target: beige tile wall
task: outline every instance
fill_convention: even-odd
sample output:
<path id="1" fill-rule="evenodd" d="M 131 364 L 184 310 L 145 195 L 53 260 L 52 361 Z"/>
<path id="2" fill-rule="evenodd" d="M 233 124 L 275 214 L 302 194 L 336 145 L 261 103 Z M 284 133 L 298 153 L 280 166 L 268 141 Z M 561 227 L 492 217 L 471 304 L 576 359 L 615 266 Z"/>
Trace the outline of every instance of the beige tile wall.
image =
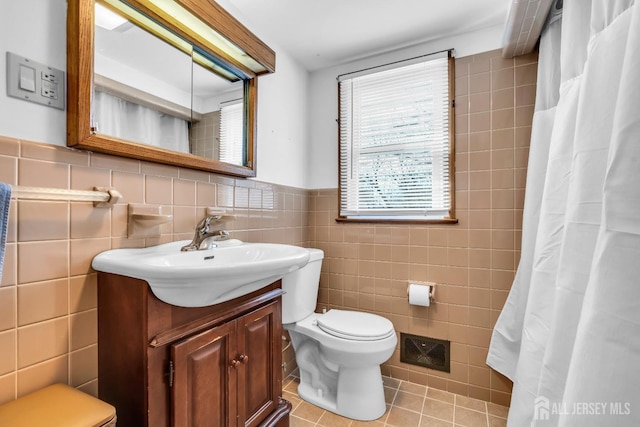
<path id="1" fill-rule="evenodd" d="M 0 137 L 0 181 L 18 185 L 90 190 L 94 186 L 114 186 L 124 194 L 124 201 L 111 209 L 97 209 L 86 203 L 22 201 L 11 203 L 8 243 L 0 291 L 0 404 L 53 382 L 64 382 L 95 394 L 97 389 L 96 273 L 89 266 L 94 255 L 110 248 L 147 246 L 192 237 L 193 226 L 210 205 L 229 209 L 236 217 L 227 227 L 239 239 L 315 246 L 325 250 L 319 306 L 361 309 L 389 317 L 399 331 L 452 340 L 452 373 L 446 374 L 400 363 L 398 350 L 383 368 L 386 375 L 501 404 L 508 404 L 511 384 L 484 364 L 491 330 L 506 298 L 519 257 L 523 198 L 537 64 L 535 55 L 504 61 L 496 51 L 456 60 L 456 196 L 458 225 L 442 226 L 340 224 L 333 221 L 337 215 L 337 189 L 309 191 L 151 163 Z M 133 239 L 126 238 L 127 202 L 160 205 L 163 212 L 175 215 L 172 223 L 163 225 L 161 238 Z M 427 280 L 439 282 L 434 307 L 409 307 L 405 291 L 409 280 Z M 291 347 L 283 355 L 289 367 L 294 366 Z"/>
<path id="2" fill-rule="evenodd" d="M 399 347 L 382 372 L 393 377 L 504 405 L 509 403 L 511 387 L 510 381 L 488 368 L 485 363 L 492 328 L 506 299 L 519 258 L 522 212 L 530 130 L 535 92 L 537 58 L 536 54 L 514 59 L 501 59 L 499 50 L 456 60 L 456 200 L 458 225 L 382 225 L 336 223 L 338 201 L 336 189 L 312 191 L 309 207 L 312 244 L 325 251 L 318 306 L 365 310 L 385 316 L 392 320 L 397 331 L 451 340 L 451 374 L 400 363 Z M 406 291 L 409 280 L 437 282 L 436 303 L 428 308 L 408 305 Z"/>
<path id="3" fill-rule="evenodd" d="M 220 111 L 214 111 L 214 112 L 203 114 L 199 122 L 193 124 L 190 130 L 191 152 L 196 155 L 212 159 L 219 159 L 219 149 L 220 131 L 219 127 L 220 119 Z M 210 143 L 214 140 L 214 144 Z"/>
<path id="4" fill-rule="evenodd" d="M 225 226 L 233 236 L 248 241 L 266 241 L 308 246 L 308 191 L 116 157 L 73 150 L 55 146 L 0 137 L 0 181 L 16 185 L 79 189 L 84 190 L 99 186 L 113 186 L 123 193 L 124 199 L 112 209 L 94 208 L 91 203 L 11 200 L 8 242 L 0 290 L 0 404 L 55 382 L 63 382 L 92 393 L 97 394 L 97 310 L 96 293 L 97 275 L 90 267 L 91 259 L 100 251 L 122 247 L 142 247 L 175 240 L 192 238 L 194 224 L 204 216 L 206 207 L 217 206 L 227 209 L 236 217 Z M 162 212 L 174 214 L 174 222 L 162 226 L 161 238 L 128 239 L 126 223 L 127 203 L 142 203 L 161 206 Z"/>

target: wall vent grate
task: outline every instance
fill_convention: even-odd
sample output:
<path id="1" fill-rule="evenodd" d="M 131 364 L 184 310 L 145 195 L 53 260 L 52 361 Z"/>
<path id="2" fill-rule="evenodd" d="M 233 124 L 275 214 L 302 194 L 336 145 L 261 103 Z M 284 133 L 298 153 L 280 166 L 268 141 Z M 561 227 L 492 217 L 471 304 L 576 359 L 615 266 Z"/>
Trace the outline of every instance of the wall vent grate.
<path id="1" fill-rule="evenodd" d="M 401 354 L 400 358 L 401 362 L 412 364 L 446 372 L 450 372 L 450 341 L 415 335 L 407 334 L 401 332 Z"/>

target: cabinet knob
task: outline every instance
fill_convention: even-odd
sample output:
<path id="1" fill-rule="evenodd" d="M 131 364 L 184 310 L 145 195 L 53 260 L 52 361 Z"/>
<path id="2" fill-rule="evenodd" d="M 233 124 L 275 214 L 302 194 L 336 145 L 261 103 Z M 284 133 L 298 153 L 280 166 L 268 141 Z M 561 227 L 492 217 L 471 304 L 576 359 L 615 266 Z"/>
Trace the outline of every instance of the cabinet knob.
<path id="1" fill-rule="evenodd" d="M 248 361 L 248 356 L 244 354 L 242 354 L 238 356 L 238 360 L 234 359 L 231 361 L 231 365 L 232 367 L 237 369 L 240 364 L 246 364 Z"/>

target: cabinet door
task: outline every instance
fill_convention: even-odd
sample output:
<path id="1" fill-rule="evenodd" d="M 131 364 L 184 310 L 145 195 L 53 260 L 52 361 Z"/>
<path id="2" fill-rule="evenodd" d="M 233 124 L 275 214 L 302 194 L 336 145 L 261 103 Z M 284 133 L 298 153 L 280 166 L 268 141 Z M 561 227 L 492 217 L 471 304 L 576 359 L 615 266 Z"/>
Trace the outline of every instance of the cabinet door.
<path id="1" fill-rule="evenodd" d="M 171 350 L 174 367 L 174 381 L 172 391 L 172 418 L 174 427 L 212 427 L 235 426 L 237 413 L 236 400 L 237 369 L 234 365 L 236 353 L 236 322 L 232 321 L 218 327 L 211 329 L 173 345 Z"/>
<path id="2" fill-rule="evenodd" d="M 238 410 L 239 426 L 253 427 L 258 425 L 273 411 L 277 408 L 282 385 L 281 375 L 281 314 L 280 301 L 278 300 L 238 319 L 238 344 L 239 360 L 243 361 L 238 371 Z"/>

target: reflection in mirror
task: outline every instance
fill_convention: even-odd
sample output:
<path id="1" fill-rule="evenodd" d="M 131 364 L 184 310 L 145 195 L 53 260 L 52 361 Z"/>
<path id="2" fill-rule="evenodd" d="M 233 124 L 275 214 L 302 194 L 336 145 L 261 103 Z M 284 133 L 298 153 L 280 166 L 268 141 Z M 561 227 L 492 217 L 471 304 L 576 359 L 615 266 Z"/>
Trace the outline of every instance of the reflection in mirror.
<path id="1" fill-rule="evenodd" d="M 94 94 L 92 108 L 92 126 L 97 133 L 116 138 L 203 157 L 241 166 L 247 164 L 245 131 L 244 85 L 242 80 L 225 70 L 225 79 L 213 73 L 211 69 L 221 69 L 207 55 L 162 27 L 144 22 L 139 26 L 127 19 L 96 2 L 95 7 Z"/>
<path id="2" fill-rule="evenodd" d="M 67 0 L 67 146 L 136 159 L 243 177 L 256 177 L 256 127 L 258 76 L 275 72 L 275 52 L 214 1 L 190 0 Z M 114 70 L 94 72 L 97 63 L 109 61 L 96 55 L 96 17 L 95 6 L 96 2 L 106 6 L 111 10 L 129 9 L 120 15 L 128 17 L 129 25 L 121 19 L 112 26 L 111 31 L 126 33 L 134 26 L 144 28 L 154 34 L 162 34 L 162 39 L 181 52 L 177 56 L 191 58 L 184 67 L 188 72 L 178 80 L 189 87 L 184 96 L 177 96 L 179 90 L 160 79 L 161 73 L 174 66 L 174 60 L 160 56 L 155 59 L 147 58 L 148 53 L 157 49 L 134 50 L 133 56 L 145 65 L 153 64 L 142 79 L 144 86 L 132 86 L 133 82 L 123 83 Z M 102 133 L 109 126 L 109 121 L 96 116 L 95 98 L 109 98 L 104 94 L 153 110 L 159 115 L 170 116 L 186 122 L 189 133 L 197 135 L 196 125 L 202 121 L 202 116 L 215 111 L 212 106 L 218 105 L 223 126 L 218 122 L 219 142 L 214 139 L 213 146 L 188 142 L 190 153 L 185 149 L 183 140 L 177 137 L 169 138 L 179 148 L 168 149 Z M 242 160 L 221 161 L 192 154 L 193 147 L 219 155 L 227 151 L 226 112 L 229 101 L 242 98 Z M 197 99 L 205 90 L 199 88 L 194 92 L 198 72 L 194 62 L 222 77 L 228 87 L 228 93 L 217 92 L 216 100 L 209 94 L 201 100 Z M 128 59 L 122 59 L 116 69 L 120 74 L 131 69 Z M 168 99 L 157 91 L 161 88 L 176 95 Z M 106 55 L 106 50 L 100 46 L 98 55 Z M 184 136 L 184 122 L 179 127 Z M 200 127 L 206 131 L 205 121 Z M 217 130 L 208 134 L 218 135 Z M 127 49 L 115 49 L 121 53 Z M 113 133 L 122 131 L 108 130 Z"/>
<path id="3" fill-rule="evenodd" d="M 193 66 L 193 85 L 192 110 L 194 115 L 191 125 L 190 139 L 191 145 L 191 153 L 200 156 L 238 165 L 247 165 L 244 132 L 245 127 L 244 100 L 244 89 L 242 81 L 231 83 L 226 81 L 194 61 Z"/>

